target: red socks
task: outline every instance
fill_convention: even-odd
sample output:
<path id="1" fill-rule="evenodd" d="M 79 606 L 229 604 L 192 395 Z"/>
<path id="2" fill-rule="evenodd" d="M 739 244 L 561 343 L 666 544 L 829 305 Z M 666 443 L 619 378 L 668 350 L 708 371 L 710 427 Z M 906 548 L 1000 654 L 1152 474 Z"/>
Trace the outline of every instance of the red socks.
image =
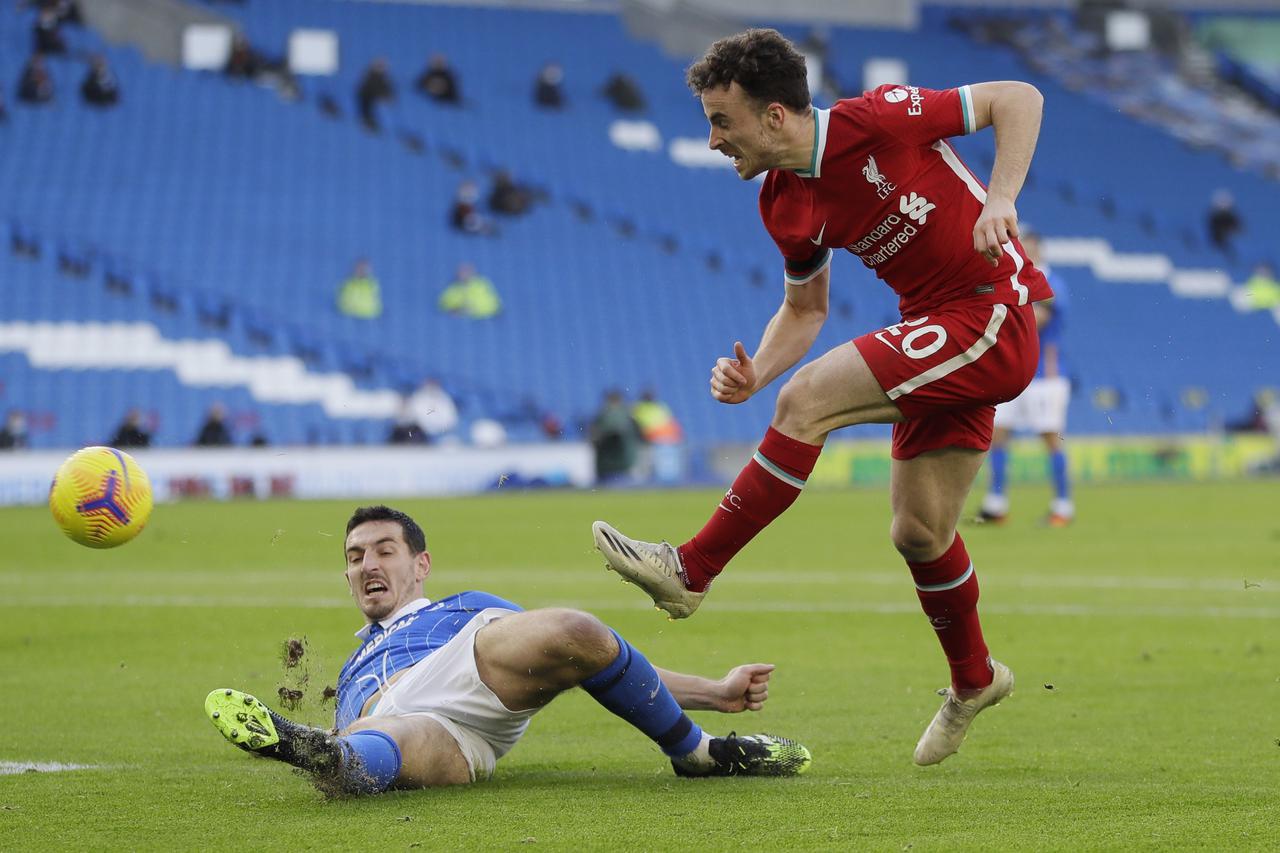
<path id="1" fill-rule="evenodd" d="M 791 506 L 799 495 L 823 448 L 787 437 L 770 427 L 753 458 L 742 470 L 705 526 L 692 539 L 677 548 L 689 590 L 702 593 L 735 555 L 760 531 Z M 976 608 L 979 596 L 978 579 L 959 533 L 945 553 L 931 562 L 908 562 L 923 609 L 937 634 L 951 668 L 953 686 L 957 691 L 980 689 L 990 685 L 993 675 Z"/>
<path id="2" fill-rule="evenodd" d="M 979 689 L 988 686 L 993 679 L 988 650 L 983 638 L 976 607 L 979 597 L 978 579 L 959 533 L 943 556 L 929 562 L 908 562 L 923 610 L 929 618 L 947 657 L 951 669 L 953 686 L 957 691 Z"/>
<path id="3" fill-rule="evenodd" d="M 786 510 L 798 497 L 822 450 L 822 446 L 808 444 L 788 437 L 770 427 L 756 453 L 740 473 L 703 529 L 678 549 L 688 589 L 701 593 L 736 554 L 760 531 Z"/>

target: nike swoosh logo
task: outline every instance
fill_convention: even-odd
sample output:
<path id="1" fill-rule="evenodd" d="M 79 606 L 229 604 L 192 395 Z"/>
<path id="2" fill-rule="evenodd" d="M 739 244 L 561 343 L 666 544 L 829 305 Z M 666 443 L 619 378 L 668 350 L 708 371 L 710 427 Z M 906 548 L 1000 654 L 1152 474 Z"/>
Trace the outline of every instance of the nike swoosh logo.
<path id="1" fill-rule="evenodd" d="M 827 222 L 824 221 L 823 225 L 819 233 L 816 238 L 809 238 L 811 242 L 815 245 L 820 245 L 824 234 Z"/>

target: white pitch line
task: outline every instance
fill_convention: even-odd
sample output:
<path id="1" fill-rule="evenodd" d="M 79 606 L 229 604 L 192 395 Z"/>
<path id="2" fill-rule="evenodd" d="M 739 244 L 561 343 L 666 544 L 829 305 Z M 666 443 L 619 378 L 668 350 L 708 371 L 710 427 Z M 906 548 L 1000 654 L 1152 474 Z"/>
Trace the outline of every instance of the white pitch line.
<path id="1" fill-rule="evenodd" d="M 31 772 L 62 772 L 80 770 L 87 770 L 108 769 L 103 765 L 91 765 L 55 762 L 22 762 L 0 761 L 0 775 L 16 775 Z"/>
<path id="2" fill-rule="evenodd" d="M 1032 572 L 986 571 L 978 564 L 978 576 L 996 587 L 1036 589 L 1113 590 L 1188 592 L 1236 592 L 1244 590 L 1247 581 L 1250 595 L 1280 595 L 1280 579 L 1246 571 L 1238 578 L 1198 578 L 1133 575 L 1077 575 L 1038 568 Z M 911 582 L 908 571 L 868 571 L 850 568 L 763 572 L 753 570 L 736 573 L 725 580 L 741 586 L 774 586 L 778 584 L 838 584 L 900 587 Z M 584 580 L 580 573 L 563 569 L 532 569 L 524 570 L 490 569 L 453 566 L 435 573 L 452 585 L 477 584 L 481 586 L 494 586 L 505 582 L 557 584 L 579 588 Z M 238 578 L 239 572 L 185 571 L 180 574 L 164 576 L 163 583 L 184 588 L 216 586 Z M 255 583 L 277 583 L 291 587 L 300 582 L 310 586 L 320 579 L 315 569 L 299 570 L 273 570 L 270 577 Z M 114 572 L 109 575 L 112 581 L 141 586 L 156 583 L 156 573 Z M 60 577 L 72 585 L 81 582 L 101 586 L 103 573 L 68 572 Z M 18 574 L 0 575 L 0 586 L 16 586 L 31 583 L 31 576 Z"/>
<path id="3" fill-rule="evenodd" d="M 175 608 L 337 609 L 351 609 L 355 607 L 347 600 L 315 598 L 280 598 L 217 596 L 98 596 L 78 597 L 35 596 L 5 600 L 0 605 L 27 608 L 94 607 Z M 1138 618 L 1279 619 L 1280 607 L 1216 606 L 1051 604 L 1044 605 L 984 603 L 980 612 L 994 615 Z M 759 602 L 718 600 L 709 604 L 707 608 L 730 613 L 751 613 L 920 614 L 918 604 L 903 602 L 763 601 Z M 582 600 L 552 598 L 544 598 L 539 606 L 569 607 L 590 611 L 631 611 L 651 609 L 652 605 L 640 599 L 623 605 L 613 600 Z"/>

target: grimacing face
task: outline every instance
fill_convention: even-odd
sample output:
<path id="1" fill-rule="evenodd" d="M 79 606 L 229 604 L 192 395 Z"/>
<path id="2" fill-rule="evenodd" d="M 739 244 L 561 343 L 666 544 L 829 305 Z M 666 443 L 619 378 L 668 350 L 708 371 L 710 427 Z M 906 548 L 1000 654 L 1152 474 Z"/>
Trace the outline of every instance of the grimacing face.
<path id="1" fill-rule="evenodd" d="M 735 169 L 741 179 L 749 180 L 777 165 L 777 138 L 773 112 L 783 110 L 779 104 L 769 104 L 763 108 L 746 94 L 739 84 L 734 82 L 729 87 L 705 89 L 700 96 L 704 112 L 710 124 L 709 147 L 731 158 Z"/>
<path id="2" fill-rule="evenodd" d="M 400 525 L 393 521 L 370 521 L 357 526 L 347 536 L 345 544 L 346 576 L 350 591 L 359 609 L 370 623 L 382 620 L 395 613 L 406 604 L 422 595 L 422 582 L 430 572 L 430 558 L 427 552 L 414 555 L 405 541 Z"/>

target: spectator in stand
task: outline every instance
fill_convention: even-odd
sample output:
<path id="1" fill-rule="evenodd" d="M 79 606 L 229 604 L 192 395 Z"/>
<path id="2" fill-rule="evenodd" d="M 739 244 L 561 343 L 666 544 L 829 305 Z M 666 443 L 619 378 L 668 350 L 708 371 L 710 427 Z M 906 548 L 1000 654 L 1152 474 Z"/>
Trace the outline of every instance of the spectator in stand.
<path id="1" fill-rule="evenodd" d="M 410 397 L 406 397 L 402 402 L 394 423 L 387 440 L 389 444 L 397 445 L 410 444 L 421 444 L 425 442 L 425 436 L 422 426 L 417 422 Z"/>
<path id="2" fill-rule="evenodd" d="M 26 448 L 28 444 L 28 438 L 25 415 L 21 411 L 15 410 L 10 410 L 6 418 L 4 426 L 0 430 L 0 450 L 9 450 Z"/>
<path id="3" fill-rule="evenodd" d="M 562 440 L 564 436 L 564 426 L 559 416 L 550 410 L 546 410 L 540 413 L 539 420 L 539 427 L 544 438 L 549 440 L 556 441 Z"/>
<path id="4" fill-rule="evenodd" d="M 434 54 L 430 58 L 427 66 L 415 83 L 416 89 L 422 94 L 438 103 L 457 105 L 461 103 L 461 95 L 456 73 L 449 64 L 447 58 L 441 54 Z"/>
<path id="5" fill-rule="evenodd" d="M 233 79 L 249 80 L 263 86 L 273 88 L 283 100 L 296 101 L 301 97 L 301 90 L 297 79 L 284 59 L 270 58 L 255 50 L 244 34 L 238 32 L 233 35 L 232 47 L 223 70 L 225 75 Z M 321 95 L 321 99 L 333 100 L 327 95 Z"/>
<path id="6" fill-rule="evenodd" d="M 61 55 L 67 52 L 65 40 L 60 31 L 61 22 L 56 9 L 47 7 L 39 11 L 33 31 L 33 50 L 35 54 L 54 55 Z"/>
<path id="7" fill-rule="evenodd" d="M 631 415 L 639 426 L 643 440 L 649 444 L 680 444 L 683 440 L 682 429 L 672 410 L 666 403 L 659 400 L 652 389 L 646 389 L 638 401 L 632 406 Z"/>
<path id="8" fill-rule="evenodd" d="M 237 31 L 233 36 L 232 45 L 224 71 L 225 75 L 233 78 L 251 80 L 256 78 L 264 65 L 262 57 L 255 51 L 245 35 Z"/>
<path id="9" fill-rule="evenodd" d="M 81 24 L 82 20 L 77 4 L 72 0 L 18 0 L 17 7 L 21 9 L 37 8 L 41 10 L 50 10 L 54 12 L 59 23 Z"/>
<path id="10" fill-rule="evenodd" d="M 517 183 L 507 170 L 498 170 L 494 176 L 494 183 L 488 198 L 488 205 L 493 212 L 513 216 L 527 213 L 533 202 L 533 194 L 529 189 Z"/>
<path id="11" fill-rule="evenodd" d="M 388 65 L 385 59 L 380 58 L 373 61 L 367 69 L 358 86 L 356 96 L 359 114 L 364 125 L 370 131 L 379 132 L 381 127 L 377 112 L 378 104 L 394 101 L 396 97 L 395 86 L 389 74 Z"/>
<path id="12" fill-rule="evenodd" d="M 682 428 L 671 409 L 666 403 L 659 400 L 653 390 L 647 388 L 636 403 L 632 406 L 631 413 L 640 430 L 647 456 L 645 468 L 649 471 L 655 481 L 666 484 L 677 482 L 683 477 L 684 471 L 683 453 L 681 449 L 683 442 Z"/>
<path id="13" fill-rule="evenodd" d="M 459 422 L 459 414 L 455 401 L 436 378 L 427 378 L 409 400 L 414 419 L 421 427 L 427 441 L 434 442 L 441 440 L 455 431 Z"/>
<path id="14" fill-rule="evenodd" d="M 1277 281 L 1274 271 L 1270 264 L 1264 262 L 1257 265 L 1251 276 L 1243 285 L 1248 307 L 1253 310 L 1268 310 L 1280 307 L 1280 281 Z"/>
<path id="15" fill-rule="evenodd" d="M 195 441 L 195 447 L 223 447 L 232 445 L 231 433 L 226 423 L 226 415 L 225 408 L 221 402 L 215 402 L 210 408 L 205 421 L 202 425 Z"/>
<path id="16" fill-rule="evenodd" d="M 135 408 L 129 410 L 126 416 L 109 442 L 110 446 L 118 448 L 145 448 L 150 446 L 151 434 L 143 428 L 141 412 Z"/>
<path id="17" fill-rule="evenodd" d="M 629 477 L 636 463 L 642 440 L 640 429 L 627 406 L 620 391 L 610 390 L 606 393 L 602 407 L 589 425 L 589 438 L 595 451 L 596 473 L 599 482 L 607 483 L 624 479 Z"/>
<path id="18" fill-rule="evenodd" d="M 549 109 L 559 109 L 563 107 L 565 100 L 562 85 L 564 76 L 562 67 L 556 63 L 546 63 L 539 72 L 535 80 L 534 95 L 535 104 L 541 107 Z"/>
<path id="19" fill-rule="evenodd" d="M 94 55 L 90 61 L 90 68 L 81 86 L 81 94 L 86 103 L 97 106 L 112 106 L 119 102 L 120 95 L 118 81 L 103 55 Z"/>
<path id="20" fill-rule="evenodd" d="M 29 60 L 24 68 L 17 91 L 18 100 L 25 103 L 34 105 L 50 103 L 55 95 L 53 83 L 45 65 L 44 58 L 41 54 L 35 54 Z"/>
<path id="21" fill-rule="evenodd" d="M 44 5 L 53 9 L 57 14 L 59 23 L 81 24 L 82 20 L 77 3 L 73 0 L 44 0 Z"/>
<path id="22" fill-rule="evenodd" d="M 1219 189 L 1213 195 L 1210 209 L 1207 218 L 1207 228 L 1211 244 L 1234 261 L 1235 253 L 1233 242 L 1237 234 L 1243 230 L 1243 222 L 1236 210 L 1232 194 L 1227 189 Z"/>
<path id="23" fill-rule="evenodd" d="M 632 112 L 643 111 L 646 107 L 646 99 L 637 82 L 627 74 L 618 71 L 608 79 L 602 91 L 605 97 L 612 102 L 615 107 L 623 111 Z"/>
<path id="24" fill-rule="evenodd" d="M 481 235 L 492 235 L 496 233 L 496 228 L 493 222 L 479 212 L 479 189 L 474 181 L 467 180 L 460 185 L 456 193 L 450 213 L 450 223 L 452 228 L 463 233 Z"/>
<path id="25" fill-rule="evenodd" d="M 379 318 L 382 313 L 382 306 L 379 281 L 374 277 L 369 260 L 361 258 L 356 262 L 351 275 L 341 286 L 338 297 L 338 306 L 341 313 L 351 318 L 371 320 Z"/>
<path id="26" fill-rule="evenodd" d="M 501 310 L 501 299 L 492 282 L 487 278 L 479 274 L 471 264 L 465 263 L 459 265 L 453 282 L 440 294 L 439 305 L 441 310 L 451 314 L 456 314 L 473 319 L 486 319 L 496 316 Z"/>

